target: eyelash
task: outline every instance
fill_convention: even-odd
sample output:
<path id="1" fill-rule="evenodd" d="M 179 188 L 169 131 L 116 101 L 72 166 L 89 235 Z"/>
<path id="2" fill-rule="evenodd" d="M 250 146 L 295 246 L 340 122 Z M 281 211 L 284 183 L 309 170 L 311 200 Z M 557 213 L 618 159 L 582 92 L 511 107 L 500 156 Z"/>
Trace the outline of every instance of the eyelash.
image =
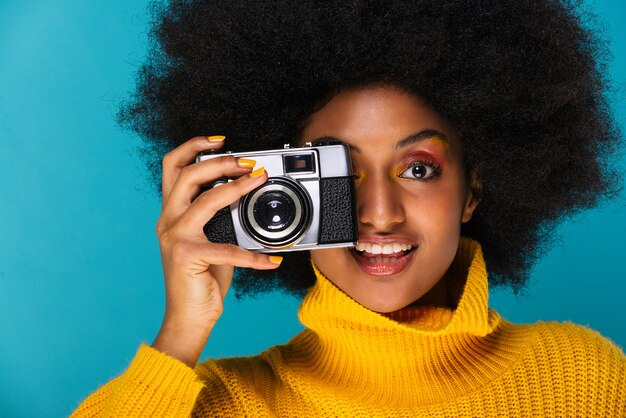
<path id="1" fill-rule="evenodd" d="M 441 174 L 441 169 L 439 165 L 435 161 L 423 160 L 413 162 L 406 168 L 398 173 L 398 177 L 405 178 L 412 180 L 423 181 L 428 181 L 433 179 L 437 177 Z M 402 174 L 406 172 L 415 168 L 416 167 L 427 167 L 427 174 L 423 177 L 413 177 L 403 176 Z M 432 171 L 428 172 L 429 168 Z"/>
<path id="2" fill-rule="evenodd" d="M 399 171 L 397 175 L 401 178 L 405 178 L 410 180 L 423 181 L 428 181 L 433 179 L 437 177 L 441 174 L 441 169 L 439 165 L 435 161 L 429 160 L 419 160 L 411 163 L 403 170 Z M 417 166 L 422 166 L 430 168 L 432 170 L 429 175 L 427 172 L 427 177 L 416 178 L 403 176 L 401 175 L 405 172 Z M 357 167 L 353 165 L 353 175 L 356 181 L 362 178 L 364 173 Z"/>

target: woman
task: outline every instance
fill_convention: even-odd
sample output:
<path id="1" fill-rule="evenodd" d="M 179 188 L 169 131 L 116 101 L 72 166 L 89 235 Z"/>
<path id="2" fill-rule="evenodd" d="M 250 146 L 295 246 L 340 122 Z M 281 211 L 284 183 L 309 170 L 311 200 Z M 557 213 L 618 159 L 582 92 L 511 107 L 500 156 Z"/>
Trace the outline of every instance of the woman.
<path id="1" fill-rule="evenodd" d="M 487 306 L 488 281 L 520 289 L 558 220 L 612 195 L 621 181 L 608 164 L 621 138 L 606 105 L 601 42 L 582 26 L 583 13 L 570 4 L 550 1 L 494 2 L 273 1 L 229 2 L 173 1 L 156 12 L 156 49 L 142 71 L 136 99 L 121 112 L 122 119 L 148 139 L 147 153 L 157 179 L 162 158 L 162 213 L 157 224 L 166 288 L 166 311 L 161 330 L 151 346 L 142 345 L 128 370 L 85 400 L 74 415 L 323 416 L 626 416 L 626 358 L 619 348 L 593 330 L 567 323 L 510 324 Z M 207 241 L 202 228 L 216 212 L 266 182 L 268 174 L 250 159 L 227 156 L 192 164 L 201 151 L 226 148 L 237 151 L 279 148 L 286 142 L 301 144 L 335 140 L 349 146 L 354 167 L 359 244 L 354 248 L 337 248 L 269 255 Z M 307 329 L 285 345 L 272 348 L 256 357 L 197 361 L 221 312 L 236 267 L 235 286 L 242 293 L 278 288 L 305 295 L 298 315 Z M 201 186 L 225 175 L 237 180 L 201 193 Z"/>

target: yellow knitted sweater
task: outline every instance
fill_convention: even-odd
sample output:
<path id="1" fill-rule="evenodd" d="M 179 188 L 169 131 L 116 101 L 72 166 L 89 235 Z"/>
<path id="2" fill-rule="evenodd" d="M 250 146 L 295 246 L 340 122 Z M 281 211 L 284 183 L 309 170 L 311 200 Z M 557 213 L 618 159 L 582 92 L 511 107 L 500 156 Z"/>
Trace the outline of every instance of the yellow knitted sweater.
<path id="1" fill-rule="evenodd" d="M 92 394 L 79 407 L 72 416 L 211 416 L 282 416 L 305 417 L 329 416 L 364 417 L 400 416 L 413 417 L 505 416 L 526 417 L 554 416 L 571 417 L 626 417 L 626 356 L 617 346 L 593 330 L 570 323 L 541 322 L 530 325 L 513 325 L 487 306 L 488 296 L 487 274 L 480 246 L 470 239 L 462 239 L 453 269 L 467 279 L 455 310 L 435 309 L 423 311 L 416 321 L 400 322 L 363 307 L 335 286 L 316 269 L 317 280 L 304 299 L 299 310 L 299 319 L 308 328 L 286 344 L 273 347 L 257 356 L 204 361 L 192 369 L 180 362 L 143 344 L 127 370 Z"/>

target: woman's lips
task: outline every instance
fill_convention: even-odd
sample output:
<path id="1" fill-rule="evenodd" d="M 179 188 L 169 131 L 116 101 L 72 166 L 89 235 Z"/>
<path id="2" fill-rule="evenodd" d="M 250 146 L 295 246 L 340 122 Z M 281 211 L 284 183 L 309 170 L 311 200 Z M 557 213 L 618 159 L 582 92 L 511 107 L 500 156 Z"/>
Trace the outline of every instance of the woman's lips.
<path id="1" fill-rule="evenodd" d="M 402 251 L 390 254 L 373 254 L 365 252 L 360 253 L 353 248 L 349 250 L 357 264 L 362 271 L 367 274 L 377 276 L 384 276 L 398 274 L 405 268 L 410 261 L 417 247 L 413 247 L 410 251 L 406 252 Z"/>

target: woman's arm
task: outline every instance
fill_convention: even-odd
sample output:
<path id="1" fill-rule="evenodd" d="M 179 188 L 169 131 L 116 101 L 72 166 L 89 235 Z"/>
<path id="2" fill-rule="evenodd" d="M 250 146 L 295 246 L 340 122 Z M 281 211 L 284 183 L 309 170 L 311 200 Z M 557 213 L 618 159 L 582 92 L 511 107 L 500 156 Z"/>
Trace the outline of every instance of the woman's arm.
<path id="1" fill-rule="evenodd" d="M 162 195 L 163 201 L 162 213 L 157 223 L 157 229 L 165 281 L 166 297 L 166 309 L 162 325 L 153 347 L 178 359 L 191 367 L 195 365 L 215 324 L 223 312 L 223 302 L 232 280 L 234 266 L 261 269 L 273 269 L 279 266 L 281 259 L 245 250 L 231 244 L 216 244 L 208 241 L 203 229 L 204 225 L 222 208 L 236 201 L 266 181 L 268 175 L 261 169 L 252 172 L 255 161 L 227 156 L 210 159 L 193 164 L 199 152 L 221 148 L 224 137 L 194 137 L 163 157 Z M 207 190 L 200 194 L 202 186 L 222 177 L 239 177 L 217 188 Z"/>
<path id="2" fill-rule="evenodd" d="M 267 175 L 262 169 L 252 172 L 254 161 L 225 156 L 192 164 L 200 151 L 221 148 L 224 137 L 195 137 L 176 148 L 163 158 L 162 194 L 163 198 L 162 212 L 156 226 L 161 253 L 166 293 L 166 308 L 161 328 L 151 347 L 142 344 L 127 370 L 88 397 L 75 412 L 73 416 L 183 415 L 191 412 L 196 398 L 204 385 L 193 370 L 213 328 L 223 311 L 223 301 L 230 286 L 235 266 L 262 269 L 278 268 L 281 259 L 247 251 L 231 244 L 216 244 L 208 241 L 202 229 L 217 211 L 240 198 L 267 180 Z M 200 194 L 201 187 L 221 177 L 239 177 L 233 181 Z"/>
<path id="3" fill-rule="evenodd" d="M 109 417 L 132 416 L 187 416 L 191 413 L 197 397 L 204 385 L 193 370 L 183 363 L 146 345 L 142 344 L 127 370 L 121 375 L 115 378 L 90 395 L 73 413 L 71 417 Z"/>

